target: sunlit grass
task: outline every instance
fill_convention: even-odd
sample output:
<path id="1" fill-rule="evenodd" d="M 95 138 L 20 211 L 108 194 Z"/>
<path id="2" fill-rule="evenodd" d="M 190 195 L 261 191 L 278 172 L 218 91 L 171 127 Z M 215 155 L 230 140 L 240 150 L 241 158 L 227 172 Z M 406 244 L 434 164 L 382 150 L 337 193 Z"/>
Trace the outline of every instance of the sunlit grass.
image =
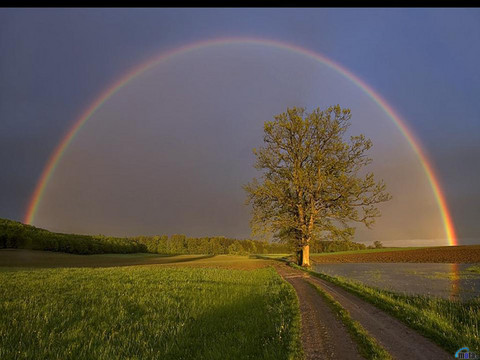
<path id="1" fill-rule="evenodd" d="M 255 256 L 227 255 L 216 255 L 214 256 L 206 256 L 202 258 L 195 259 L 194 261 L 183 262 L 173 262 L 165 265 L 174 266 L 203 267 L 231 269 L 244 270 L 250 270 L 262 268 L 269 266 L 273 263 L 265 259 L 258 258 Z"/>
<path id="2" fill-rule="evenodd" d="M 32 269 L 0 272 L 0 359 L 188 359 L 193 358 L 216 359 L 287 359 L 300 357 L 299 326 L 300 321 L 297 298 L 292 287 L 283 281 L 272 267 L 246 271 L 214 268 L 169 267 L 143 266 L 96 268 Z"/>

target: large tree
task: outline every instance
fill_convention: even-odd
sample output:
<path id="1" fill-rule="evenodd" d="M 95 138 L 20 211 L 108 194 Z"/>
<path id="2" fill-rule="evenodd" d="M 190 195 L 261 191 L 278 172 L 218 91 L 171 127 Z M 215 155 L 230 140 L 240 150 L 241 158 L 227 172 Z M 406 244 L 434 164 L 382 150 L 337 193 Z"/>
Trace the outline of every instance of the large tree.
<path id="1" fill-rule="evenodd" d="M 346 137 L 346 133 L 350 124 L 351 112 L 337 105 L 307 113 L 304 108 L 288 108 L 286 112 L 275 116 L 273 121 L 267 121 L 264 125 L 264 146 L 254 151 L 256 158 L 255 168 L 263 172 L 259 181 L 255 178 L 243 187 L 248 195 L 247 203 L 253 206 L 252 229 L 254 233 L 262 232 L 273 233 L 275 237 L 281 241 L 289 242 L 296 250 L 299 266 L 310 266 L 309 247 L 313 239 L 330 238 L 350 239 L 354 233 L 353 222 L 360 222 L 370 228 L 380 213 L 375 204 L 389 200 L 391 196 L 385 191 L 386 187 L 383 181 L 376 182 L 373 173 L 365 172 L 364 167 L 372 161 L 365 153 L 372 147 L 372 142 L 363 135 Z"/>

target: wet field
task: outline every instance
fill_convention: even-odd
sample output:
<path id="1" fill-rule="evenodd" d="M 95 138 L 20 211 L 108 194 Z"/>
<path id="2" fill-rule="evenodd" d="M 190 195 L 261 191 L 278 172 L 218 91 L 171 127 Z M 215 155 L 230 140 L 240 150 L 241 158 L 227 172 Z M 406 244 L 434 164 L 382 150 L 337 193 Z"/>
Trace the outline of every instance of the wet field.
<path id="1" fill-rule="evenodd" d="M 340 276 L 361 282 L 367 285 L 402 293 L 437 296 L 449 299 L 468 300 L 480 295 L 480 273 L 471 271 L 473 264 L 425 263 L 339 263 L 337 264 L 317 264 L 313 265 L 314 270 L 332 276 Z"/>

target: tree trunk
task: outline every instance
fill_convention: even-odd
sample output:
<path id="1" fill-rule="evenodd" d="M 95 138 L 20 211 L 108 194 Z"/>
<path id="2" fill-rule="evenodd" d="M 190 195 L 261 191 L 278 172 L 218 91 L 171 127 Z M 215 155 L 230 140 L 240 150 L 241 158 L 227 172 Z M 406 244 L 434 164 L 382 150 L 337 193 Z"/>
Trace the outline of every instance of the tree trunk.
<path id="1" fill-rule="evenodd" d="M 310 266 L 309 249 L 309 245 L 306 245 L 302 247 L 302 248 L 299 252 L 298 261 L 298 265 L 305 267 L 309 267 Z"/>

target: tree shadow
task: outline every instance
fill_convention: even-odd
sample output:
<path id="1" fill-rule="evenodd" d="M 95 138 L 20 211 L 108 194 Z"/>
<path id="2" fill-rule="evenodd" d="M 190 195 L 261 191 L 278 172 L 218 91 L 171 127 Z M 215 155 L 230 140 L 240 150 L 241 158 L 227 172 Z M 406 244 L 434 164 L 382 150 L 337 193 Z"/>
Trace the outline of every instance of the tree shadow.
<path id="1" fill-rule="evenodd" d="M 265 304 L 265 296 L 254 295 L 250 293 L 231 304 L 218 304 L 199 316 L 184 319 L 180 319 L 175 329 L 171 332 L 167 332 L 160 342 L 150 344 L 155 350 L 157 357 L 163 359 L 256 359 L 288 359 L 291 352 L 293 334 L 289 333 L 290 322 L 285 323 L 284 314 L 280 315 L 274 312 L 270 313 L 271 305 Z M 138 349 L 138 353 L 142 353 L 142 349 Z M 148 334 L 145 334 L 148 342 Z"/>

